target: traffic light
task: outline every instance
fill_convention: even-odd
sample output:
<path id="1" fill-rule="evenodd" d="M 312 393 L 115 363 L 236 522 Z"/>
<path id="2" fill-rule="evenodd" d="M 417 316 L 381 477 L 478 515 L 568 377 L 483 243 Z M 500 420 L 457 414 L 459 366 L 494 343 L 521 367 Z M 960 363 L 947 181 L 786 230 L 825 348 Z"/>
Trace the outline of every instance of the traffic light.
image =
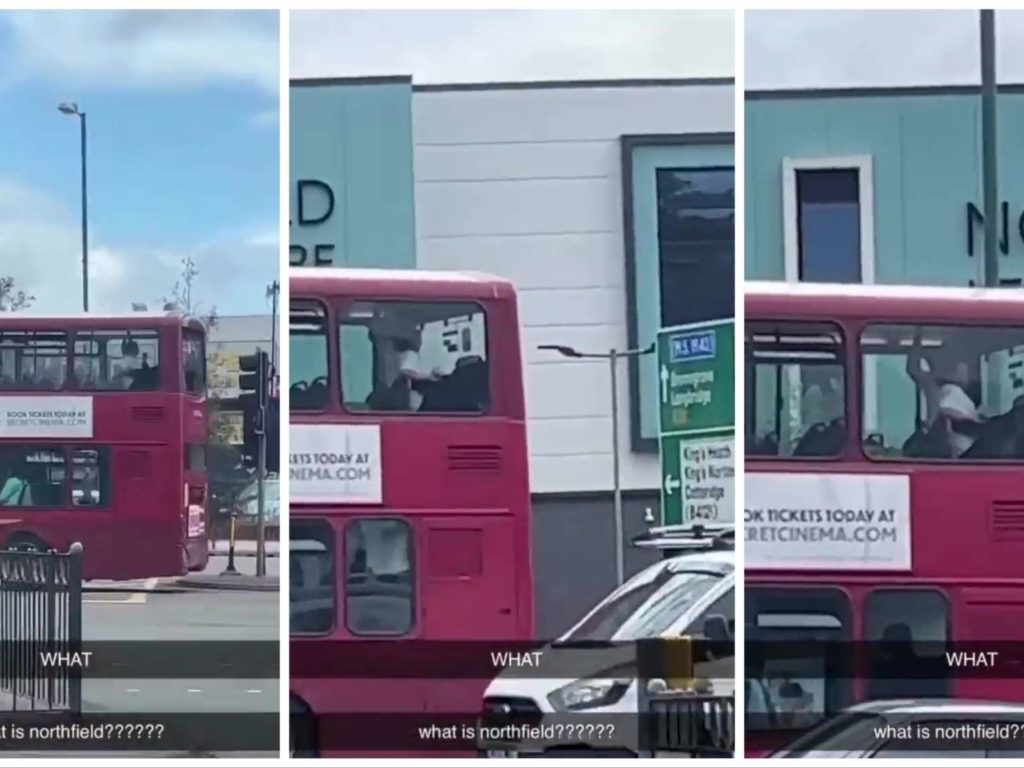
<path id="1" fill-rule="evenodd" d="M 257 349 L 256 354 L 239 356 L 239 386 L 240 392 L 238 400 L 243 412 L 244 434 L 243 461 L 246 465 L 254 467 L 258 464 L 259 448 L 259 436 L 264 433 L 266 427 L 267 407 L 269 398 L 270 364 L 268 354 L 261 349 Z"/>
<path id="2" fill-rule="evenodd" d="M 278 397 L 270 397 L 266 413 L 266 470 L 270 473 L 279 473 L 280 423 L 280 405 Z"/>

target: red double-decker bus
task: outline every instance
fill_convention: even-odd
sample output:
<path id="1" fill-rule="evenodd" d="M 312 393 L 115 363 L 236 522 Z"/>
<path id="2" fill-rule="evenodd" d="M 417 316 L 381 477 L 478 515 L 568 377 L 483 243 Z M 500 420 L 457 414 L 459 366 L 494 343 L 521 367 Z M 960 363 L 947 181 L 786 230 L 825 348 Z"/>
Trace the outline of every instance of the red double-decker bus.
<path id="1" fill-rule="evenodd" d="M 476 274 L 386 270 L 294 269 L 290 281 L 290 557 L 291 651 L 294 670 L 303 658 L 332 649 L 329 644 L 386 641 L 381 653 L 417 653 L 416 641 L 512 641 L 533 639 L 533 601 L 528 474 L 522 364 L 515 292 L 507 280 Z M 418 679 L 292 679 L 293 749 L 300 754 L 347 751 L 325 738 L 324 717 L 332 713 L 477 712 L 487 681 L 432 680 L 427 670 Z M 379 752 L 415 752 L 398 740 L 381 739 Z M 380 735 L 393 725 L 382 719 Z"/>
<path id="2" fill-rule="evenodd" d="M 75 541 L 84 545 L 84 578 L 121 580 L 178 575 L 205 567 L 209 553 L 205 534 L 207 483 L 205 460 L 207 438 L 205 336 L 203 323 L 176 313 L 137 313 L 115 316 L 89 314 L 60 317 L 0 313 L 0 547 L 65 551 Z"/>
<path id="3" fill-rule="evenodd" d="M 747 669 L 747 749 L 755 755 L 777 748 L 824 718 L 858 701 L 895 698 L 946 697 L 1024 700 L 1024 681 L 1018 676 L 958 675 L 943 658 L 949 642 L 995 643 L 1024 638 L 1024 570 L 1020 557 L 1024 526 L 1024 293 L 1012 290 L 788 284 L 747 284 L 746 299 L 746 477 L 745 528 Z M 932 673 L 899 680 L 897 651 L 930 666 Z M 809 649 L 806 658 L 771 652 L 778 641 Z M 812 649 L 832 641 L 837 652 L 828 658 Z"/>

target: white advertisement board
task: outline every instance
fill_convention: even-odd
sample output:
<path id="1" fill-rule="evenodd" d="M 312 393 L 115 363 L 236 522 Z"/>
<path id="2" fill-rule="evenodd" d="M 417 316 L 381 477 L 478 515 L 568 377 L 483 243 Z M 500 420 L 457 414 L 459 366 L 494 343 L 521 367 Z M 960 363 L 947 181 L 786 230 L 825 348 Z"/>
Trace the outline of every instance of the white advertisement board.
<path id="1" fill-rule="evenodd" d="M 300 503 L 357 503 L 382 504 L 382 471 L 380 429 L 379 425 L 291 425 L 289 429 L 290 441 L 289 457 L 290 501 Z"/>
<path id="2" fill-rule="evenodd" d="M 93 415 L 92 398 L 87 396 L 0 396 L 0 438 L 91 438 L 93 434 Z"/>
<path id="3" fill-rule="evenodd" d="M 744 507 L 745 566 L 750 569 L 879 570 L 910 570 L 911 564 L 910 477 L 903 475 L 821 474 L 811 473 L 746 473 Z"/>

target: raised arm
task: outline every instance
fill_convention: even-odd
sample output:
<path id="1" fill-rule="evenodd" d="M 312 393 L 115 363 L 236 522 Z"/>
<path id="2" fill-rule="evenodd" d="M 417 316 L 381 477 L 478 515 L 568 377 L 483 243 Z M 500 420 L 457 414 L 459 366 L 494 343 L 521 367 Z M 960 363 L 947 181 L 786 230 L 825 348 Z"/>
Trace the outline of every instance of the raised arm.
<path id="1" fill-rule="evenodd" d="M 910 352 L 907 357 L 907 365 L 906 370 L 907 374 L 919 389 L 925 394 L 926 420 L 929 424 L 933 422 L 938 414 L 938 402 L 939 388 L 933 372 L 925 367 L 925 360 L 922 350 L 920 328 L 915 333 L 914 341 Z"/>

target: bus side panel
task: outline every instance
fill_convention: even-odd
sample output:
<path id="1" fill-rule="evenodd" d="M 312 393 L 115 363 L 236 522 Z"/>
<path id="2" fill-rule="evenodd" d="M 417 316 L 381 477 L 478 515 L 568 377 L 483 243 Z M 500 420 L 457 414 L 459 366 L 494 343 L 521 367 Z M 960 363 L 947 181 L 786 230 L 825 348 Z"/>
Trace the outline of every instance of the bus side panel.
<path id="1" fill-rule="evenodd" d="M 517 585 L 521 576 L 516 571 L 515 528 L 512 514 L 462 514 L 447 516 L 430 516 L 422 520 L 422 558 L 419 568 L 422 580 L 421 594 L 424 601 L 423 634 L 426 640 L 456 641 L 448 653 L 465 653 L 475 658 L 518 640 L 519 608 L 517 601 Z M 427 712 L 469 714 L 477 712 L 490 679 L 440 679 L 429 680 L 425 691 Z M 472 642 L 476 647 L 460 645 Z"/>
<path id="2" fill-rule="evenodd" d="M 185 573 L 183 544 L 182 489 L 173 487 L 170 482 L 173 467 L 160 458 L 165 449 L 148 446 L 119 446 L 115 449 L 113 477 L 115 516 L 113 564 L 114 578 L 128 579 L 132 578 L 181 575 Z"/>
<path id="3" fill-rule="evenodd" d="M 1024 701 L 1024 663 L 1013 650 L 1024 635 L 1024 595 L 1019 588 L 992 588 L 975 587 L 962 589 L 962 603 L 955 609 L 963 613 L 954 623 L 964 628 L 965 637 L 959 638 L 969 643 L 965 648 L 971 651 L 993 651 L 999 653 L 992 670 L 999 670 L 999 674 L 966 674 L 957 679 L 957 695 L 966 698 L 1020 702 Z"/>

